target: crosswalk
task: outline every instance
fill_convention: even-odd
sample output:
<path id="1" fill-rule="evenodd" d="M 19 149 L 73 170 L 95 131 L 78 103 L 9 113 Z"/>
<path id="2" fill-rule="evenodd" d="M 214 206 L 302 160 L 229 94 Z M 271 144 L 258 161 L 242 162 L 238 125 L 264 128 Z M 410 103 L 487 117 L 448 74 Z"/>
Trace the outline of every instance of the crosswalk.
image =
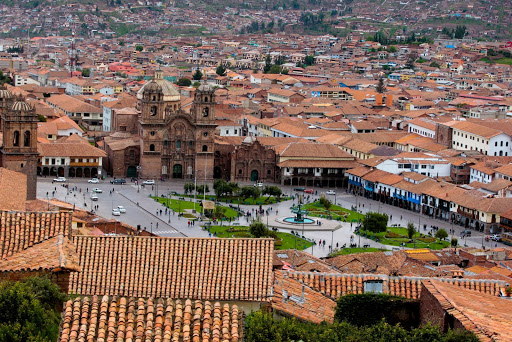
<path id="1" fill-rule="evenodd" d="M 178 231 L 173 229 L 174 230 L 154 230 L 153 233 L 160 234 L 173 234 L 178 233 Z"/>

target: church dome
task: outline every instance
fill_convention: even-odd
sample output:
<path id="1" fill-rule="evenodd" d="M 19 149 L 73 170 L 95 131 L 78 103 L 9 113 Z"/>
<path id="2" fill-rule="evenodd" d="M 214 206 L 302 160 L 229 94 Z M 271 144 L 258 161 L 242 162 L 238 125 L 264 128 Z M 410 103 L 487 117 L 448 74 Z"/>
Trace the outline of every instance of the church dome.
<path id="1" fill-rule="evenodd" d="M 155 74 L 155 78 L 148 82 L 138 91 L 137 95 L 137 99 L 142 100 L 144 93 L 163 93 L 163 102 L 176 102 L 180 101 L 181 96 L 177 89 L 172 83 L 162 77 L 161 71 Z"/>
<path id="2" fill-rule="evenodd" d="M 15 101 L 11 108 L 12 111 L 18 111 L 27 112 L 32 110 L 33 108 L 31 105 L 24 101 Z"/>
<path id="3" fill-rule="evenodd" d="M 8 99 L 12 98 L 12 94 L 9 90 L 5 89 L 0 89 L 0 99 Z"/>
<path id="4" fill-rule="evenodd" d="M 211 92 L 215 90 L 211 85 L 207 84 L 201 84 L 198 88 L 199 91 L 207 92 Z"/>

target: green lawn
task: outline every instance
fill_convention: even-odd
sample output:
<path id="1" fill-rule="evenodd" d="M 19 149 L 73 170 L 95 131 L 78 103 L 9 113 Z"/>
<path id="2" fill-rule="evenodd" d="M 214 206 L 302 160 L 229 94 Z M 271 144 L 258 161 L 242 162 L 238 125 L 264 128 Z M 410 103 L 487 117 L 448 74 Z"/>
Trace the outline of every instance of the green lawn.
<path id="1" fill-rule="evenodd" d="M 405 247 L 412 248 L 429 248 L 435 250 L 443 249 L 450 246 L 450 241 L 442 241 L 430 236 L 421 234 L 417 231 L 413 237 L 413 242 L 408 242 L 410 241 L 407 235 L 407 229 L 402 227 L 388 227 L 387 232 L 375 233 L 363 230 L 359 232 L 363 236 L 374 240 L 378 239 L 378 242 L 385 245 L 396 246 L 400 246 L 405 242 Z"/>
<path id="2" fill-rule="evenodd" d="M 243 199 L 238 197 L 232 196 L 223 197 L 218 199 L 216 195 L 206 194 L 206 200 L 218 201 L 222 203 L 230 204 L 257 205 L 265 205 L 277 203 L 278 199 L 272 196 L 269 199 L 268 196 L 262 196 L 255 199 L 251 198 Z M 180 194 L 176 196 L 190 198 L 194 198 L 194 195 L 186 194 L 188 195 Z M 284 196 L 280 198 L 280 201 L 285 201 L 291 199 L 291 197 L 286 197 Z M 202 193 L 198 195 L 196 195 L 196 199 L 201 200 L 203 197 Z"/>
<path id="3" fill-rule="evenodd" d="M 348 209 L 336 205 L 332 205 L 328 212 L 318 201 L 304 205 L 304 208 L 308 210 L 308 216 L 317 217 L 326 217 L 329 215 L 334 219 L 343 221 L 344 218 L 348 222 L 354 221 L 358 221 L 364 217 L 364 215 Z"/>
<path id="4" fill-rule="evenodd" d="M 290 249 L 295 249 L 302 250 L 311 247 L 312 243 L 304 239 L 295 236 L 289 233 L 281 232 L 276 232 L 277 236 L 281 239 L 275 241 L 275 250 Z M 217 237 L 224 238 L 253 238 L 249 231 L 249 227 L 243 226 L 212 226 L 208 229 L 212 234 L 215 233 Z"/>
<path id="5" fill-rule="evenodd" d="M 333 253 L 334 254 L 329 255 L 329 257 L 333 257 L 339 255 L 344 255 L 360 253 L 365 253 L 382 251 L 386 251 L 385 249 L 373 248 L 345 248 L 340 250 Z"/>
<path id="6" fill-rule="evenodd" d="M 512 65 L 512 58 L 508 58 L 505 57 L 501 58 L 494 60 L 495 63 L 500 64 Z"/>
<path id="7" fill-rule="evenodd" d="M 185 201 L 181 200 L 171 199 L 160 197 L 153 197 L 153 199 L 163 204 L 167 207 L 174 210 L 176 212 L 183 212 L 187 209 L 192 209 L 196 208 L 197 212 L 202 212 L 202 206 L 198 203 L 196 203 L 194 208 L 194 201 Z M 225 214 L 227 218 L 233 218 L 237 217 L 237 211 L 227 207 L 226 206 L 226 210 Z"/>

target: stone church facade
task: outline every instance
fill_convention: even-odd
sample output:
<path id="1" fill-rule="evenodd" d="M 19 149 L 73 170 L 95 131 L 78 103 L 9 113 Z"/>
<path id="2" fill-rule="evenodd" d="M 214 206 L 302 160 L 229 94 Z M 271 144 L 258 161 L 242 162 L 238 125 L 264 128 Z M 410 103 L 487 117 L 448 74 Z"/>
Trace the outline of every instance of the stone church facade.
<path id="1" fill-rule="evenodd" d="M 0 166 L 26 175 L 27 200 L 35 200 L 37 189 L 37 167 L 39 154 L 37 147 L 37 129 L 38 117 L 33 106 L 24 101 L 23 97 L 14 95 L 3 87 L 0 87 L 0 125 L 2 132 L 2 145 L 0 151 Z"/>
<path id="2" fill-rule="evenodd" d="M 213 179 L 215 128 L 215 89 L 207 85 L 202 85 L 196 89 L 191 110 L 187 112 L 180 107 L 180 95 L 175 87 L 171 83 L 164 79 L 160 70 L 155 73 L 155 78 L 144 85 L 137 94 L 139 109 L 141 113 L 139 123 L 140 147 L 140 162 L 139 177 L 143 178 L 162 179 L 174 178 L 181 179 Z"/>

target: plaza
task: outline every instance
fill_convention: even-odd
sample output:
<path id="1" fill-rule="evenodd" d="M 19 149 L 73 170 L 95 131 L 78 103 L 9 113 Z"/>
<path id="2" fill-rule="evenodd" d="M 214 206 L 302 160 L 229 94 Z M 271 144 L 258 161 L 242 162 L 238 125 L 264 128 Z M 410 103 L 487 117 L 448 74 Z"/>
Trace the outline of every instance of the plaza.
<path id="1" fill-rule="evenodd" d="M 86 179 L 68 179 L 66 188 L 60 183 L 53 183 L 51 178 L 38 178 L 38 188 L 37 197 L 43 200 L 55 198 L 90 211 L 93 205 L 99 206 L 95 213 L 107 219 L 115 219 L 165 237 L 209 237 L 209 232 L 203 229 L 200 222 L 192 226 L 188 225 L 189 218 L 181 217 L 169 210 L 166 216 L 159 211 L 166 208 L 151 197 L 158 194 L 167 196 L 172 192 L 183 193 L 184 181 L 159 181 L 153 186 L 141 186 L 129 181 L 123 185 L 112 185 L 109 177 L 98 184 L 89 184 Z M 305 251 L 319 257 L 326 257 L 330 252 L 330 247 L 337 249 L 344 245 L 349 246 L 352 237 L 359 247 L 365 245 L 375 248 L 391 249 L 393 246 L 387 246 L 355 234 L 356 222 L 346 222 L 321 218 L 322 225 L 285 224 L 282 219 L 294 216 L 290 208 L 298 203 L 296 199 L 262 206 L 263 211 L 272 208 L 267 215 L 261 215 L 262 222 L 283 232 L 293 232 L 318 243 Z M 361 214 L 371 211 L 386 213 L 390 218 L 388 225 L 399 225 L 405 227 L 409 221 L 417 226 L 421 227 L 420 232 L 426 235 L 430 226 L 437 226 L 448 231 L 452 228 L 447 222 L 433 219 L 410 211 L 347 193 L 344 189 L 337 189 L 336 195 L 327 195 L 332 202 L 345 208 L 356 207 Z M 460 233 L 464 228 L 455 226 L 453 237 L 459 238 L 459 245 L 495 247 L 496 242 L 485 241 L 483 233 L 474 232 L 472 236 L 461 240 Z M 320 194 L 329 190 L 324 188 L 315 188 L 315 194 L 311 194 L 307 202 L 312 202 L 320 197 Z M 112 216 L 112 209 L 120 205 L 126 207 L 126 212 L 118 216 Z M 97 195 L 98 201 L 91 201 L 90 196 L 91 188 L 100 188 L 103 192 Z M 250 217 L 242 216 L 236 221 L 241 225 L 249 225 L 254 215 Z M 240 205 L 240 210 L 249 211 L 256 210 L 259 206 L 251 205 Z M 291 188 L 280 186 L 284 194 L 294 194 Z M 253 185 L 252 183 L 240 184 L 240 186 Z M 184 197 L 188 202 L 195 199 Z M 68 191 L 76 187 L 77 191 Z M 310 217 L 316 221 L 317 217 Z M 319 244 L 320 240 L 326 244 Z M 212 184 L 208 184 L 212 190 Z"/>

